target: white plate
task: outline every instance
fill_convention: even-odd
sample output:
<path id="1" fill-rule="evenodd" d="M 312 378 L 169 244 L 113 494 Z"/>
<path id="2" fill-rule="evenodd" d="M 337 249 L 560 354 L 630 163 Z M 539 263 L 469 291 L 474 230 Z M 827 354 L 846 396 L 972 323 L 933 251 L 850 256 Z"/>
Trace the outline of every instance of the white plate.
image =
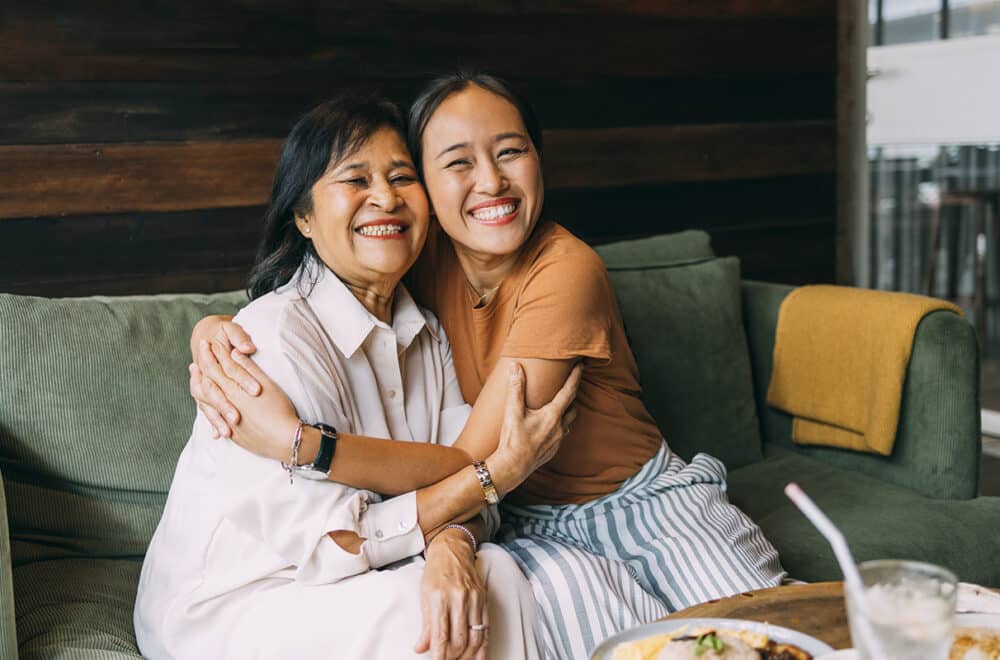
<path id="1" fill-rule="evenodd" d="M 1000 614 L 972 613 L 959 613 L 955 615 L 955 627 L 980 627 L 985 628 L 1000 629 Z"/>
<path id="2" fill-rule="evenodd" d="M 1000 629 L 1000 615 L 996 614 L 970 613 L 959 613 L 955 615 L 955 623 L 956 627 L 978 627 L 996 629 Z M 859 657 L 854 649 L 845 649 L 815 658 L 815 660 L 855 660 Z"/>
<path id="3" fill-rule="evenodd" d="M 617 634 L 601 643 L 591 654 L 591 660 L 612 660 L 614 648 L 621 643 L 637 641 L 651 636 L 665 634 L 683 626 L 698 627 L 712 627 L 717 629 L 746 630 L 756 633 L 763 633 L 776 642 L 796 645 L 815 657 L 832 652 L 832 647 L 817 639 L 794 630 L 770 624 L 744 620 L 720 618 L 685 618 L 679 619 L 660 621 L 632 628 Z"/>

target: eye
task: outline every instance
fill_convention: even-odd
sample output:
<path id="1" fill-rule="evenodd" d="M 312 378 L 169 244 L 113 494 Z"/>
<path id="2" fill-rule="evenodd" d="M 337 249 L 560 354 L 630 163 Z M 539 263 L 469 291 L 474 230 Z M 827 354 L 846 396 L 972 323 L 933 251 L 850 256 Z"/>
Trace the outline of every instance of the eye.
<path id="1" fill-rule="evenodd" d="M 470 166 L 471 164 L 469 160 L 465 159 L 457 159 L 447 163 L 444 169 L 458 169 Z"/>
<path id="2" fill-rule="evenodd" d="M 411 184 L 416 182 L 416 177 L 411 175 L 396 175 L 389 180 L 394 185 L 406 185 Z"/>
<path id="3" fill-rule="evenodd" d="M 500 159 L 505 159 L 518 156 L 525 153 L 527 149 L 508 147 L 503 149 L 498 153 L 497 158 Z"/>
<path id="4" fill-rule="evenodd" d="M 356 187 L 366 187 L 368 182 L 366 178 L 362 177 L 349 178 L 351 179 L 340 180 L 339 183 L 350 185 Z"/>

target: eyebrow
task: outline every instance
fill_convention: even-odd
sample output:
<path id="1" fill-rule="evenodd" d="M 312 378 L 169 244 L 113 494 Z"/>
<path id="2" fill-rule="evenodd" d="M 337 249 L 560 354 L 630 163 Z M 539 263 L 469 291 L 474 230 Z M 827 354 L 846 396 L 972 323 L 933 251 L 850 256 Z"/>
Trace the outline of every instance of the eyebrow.
<path id="1" fill-rule="evenodd" d="M 506 132 L 495 135 L 491 142 L 496 143 L 508 139 L 527 139 L 525 135 L 519 132 Z M 470 143 L 466 142 L 453 144 L 442 151 L 435 158 L 439 158 L 445 154 L 453 151 L 468 147 Z"/>
<path id="2" fill-rule="evenodd" d="M 335 167 L 330 171 L 344 172 L 342 171 L 360 170 L 368 168 L 369 164 L 366 162 L 357 162 Z M 390 165 L 394 168 L 415 168 L 411 161 L 407 160 L 398 159 L 391 161 Z"/>

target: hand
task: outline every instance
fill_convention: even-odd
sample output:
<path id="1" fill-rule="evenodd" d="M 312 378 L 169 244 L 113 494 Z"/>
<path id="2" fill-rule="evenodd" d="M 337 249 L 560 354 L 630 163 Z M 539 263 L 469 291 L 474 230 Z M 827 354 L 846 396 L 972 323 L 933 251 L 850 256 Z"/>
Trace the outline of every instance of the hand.
<path id="1" fill-rule="evenodd" d="M 553 458 L 559 448 L 577 414 L 575 407 L 571 405 L 575 398 L 583 370 L 583 363 L 576 364 L 563 385 L 549 403 L 538 409 L 526 409 L 524 394 L 525 384 L 524 370 L 520 364 L 512 363 L 509 376 L 509 383 L 504 417 L 498 447 L 487 460 L 495 485 L 502 496 L 515 488 L 537 469 Z"/>
<path id="2" fill-rule="evenodd" d="M 242 354 L 253 354 L 256 349 L 249 337 L 238 324 L 228 321 L 232 317 L 210 316 L 198 322 L 192 332 L 192 355 L 196 362 L 189 366 L 190 377 L 189 384 L 190 393 L 215 430 L 215 437 L 230 437 L 231 425 L 239 422 L 239 411 L 224 395 L 217 381 L 204 377 L 221 366 L 215 356 L 215 352 L 228 353 L 235 345 Z M 230 361 L 226 374 L 233 380 L 239 383 L 244 391 L 254 397 L 260 392 L 261 386 L 252 376 L 237 363 Z"/>
<path id="3" fill-rule="evenodd" d="M 204 342 L 199 350 L 212 352 L 215 362 L 202 380 L 213 382 L 229 405 L 242 412 L 232 424 L 232 441 L 245 449 L 260 456 L 276 460 L 289 461 L 291 457 L 291 446 L 299 421 L 298 414 L 290 400 L 280 386 L 268 377 L 252 359 L 235 349 L 227 353 L 218 345 Z M 228 374 L 235 372 L 238 367 L 261 386 L 261 393 L 256 396 L 249 395 Z"/>
<path id="4" fill-rule="evenodd" d="M 487 596 L 484 582 L 475 565 L 475 557 L 470 542 L 460 530 L 448 529 L 433 538 L 426 551 L 426 561 L 421 583 L 422 632 L 413 650 L 418 654 L 430 650 L 433 660 L 471 659 L 485 660 L 488 634 Z M 470 626 L 477 624 L 487 626 L 481 630 L 473 630 Z"/>

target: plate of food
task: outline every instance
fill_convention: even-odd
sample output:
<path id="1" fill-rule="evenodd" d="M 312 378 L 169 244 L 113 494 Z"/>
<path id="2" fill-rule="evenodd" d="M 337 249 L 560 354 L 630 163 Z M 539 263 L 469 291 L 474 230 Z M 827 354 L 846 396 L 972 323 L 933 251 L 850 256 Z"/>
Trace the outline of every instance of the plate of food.
<path id="1" fill-rule="evenodd" d="M 960 613 L 955 616 L 955 638 L 949 656 L 949 660 L 979 660 L 1000 658 L 1000 614 L 980 614 Z"/>
<path id="2" fill-rule="evenodd" d="M 820 640 L 791 629 L 754 621 L 719 618 L 689 618 L 654 622 L 624 631 L 606 640 L 593 651 L 592 660 L 810 660 L 834 650 Z"/>

